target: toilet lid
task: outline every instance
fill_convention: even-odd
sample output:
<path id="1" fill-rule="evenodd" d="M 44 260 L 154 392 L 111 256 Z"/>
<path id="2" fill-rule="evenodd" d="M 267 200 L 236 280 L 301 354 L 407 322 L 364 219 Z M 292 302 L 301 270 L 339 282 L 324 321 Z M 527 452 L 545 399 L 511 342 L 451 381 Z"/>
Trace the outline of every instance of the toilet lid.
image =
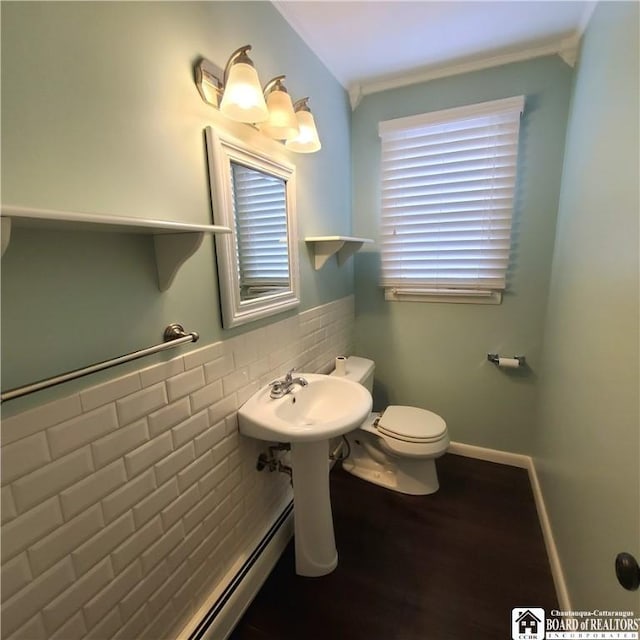
<path id="1" fill-rule="evenodd" d="M 446 423 L 440 416 L 430 411 L 421 408 L 391 405 L 385 410 L 378 423 L 378 431 L 390 437 L 409 442 L 430 442 L 441 439 L 446 432 Z"/>

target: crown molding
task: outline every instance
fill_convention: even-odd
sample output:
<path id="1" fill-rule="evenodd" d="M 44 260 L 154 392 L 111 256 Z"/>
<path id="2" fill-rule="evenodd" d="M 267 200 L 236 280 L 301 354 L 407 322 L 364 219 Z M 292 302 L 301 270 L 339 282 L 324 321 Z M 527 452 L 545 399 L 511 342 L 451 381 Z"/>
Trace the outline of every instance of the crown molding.
<path id="1" fill-rule="evenodd" d="M 363 96 L 388 90 L 425 82 L 445 77 L 462 74 L 550 55 L 559 55 L 565 63 L 572 67 L 575 65 L 581 34 L 577 31 L 570 36 L 538 46 L 493 56 L 472 58 L 460 63 L 429 68 L 416 72 L 400 75 L 396 75 L 352 84 L 349 88 L 349 93 L 352 109 L 356 108 Z M 587 23 L 594 8 L 590 12 L 586 19 Z"/>
<path id="2" fill-rule="evenodd" d="M 351 84 L 348 89 L 349 98 L 352 111 L 356 109 L 362 99 L 363 95 L 362 88 L 361 84 L 356 82 Z"/>
<path id="3" fill-rule="evenodd" d="M 561 41 L 561 45 L 557 53 L 567 65 L 573 68 L 576 64 L 578 56 L 581 38 L 581 34 L 578 32 L 575 33 Z"/>
<path id="4" fill-rule="evenodd" d="M 325 59 L 313 50 L 315 56 L 338 82 L 347 89 L 352 111 L 356 109 L 362 99 L 366 95 L 450 76 L 457 75 L 550 55 L 558 55 L 569 67 L 574 67 L 577 61 L 580 41 L 586 30 L 596 7 L 601 0 L 591 0 L 586 3 L 576 29 L 571 35 L 537 46 L 487 57 L 479 56 L 450 64 L 425 68 L 404 74 L 383 76 L 349 83 L 337 76 Z M 271 0 L 272 4 L 310 49 L 309 42 L 313 42 L 313 36 L 288 8 L 288 2 L 281 0 Z"/>

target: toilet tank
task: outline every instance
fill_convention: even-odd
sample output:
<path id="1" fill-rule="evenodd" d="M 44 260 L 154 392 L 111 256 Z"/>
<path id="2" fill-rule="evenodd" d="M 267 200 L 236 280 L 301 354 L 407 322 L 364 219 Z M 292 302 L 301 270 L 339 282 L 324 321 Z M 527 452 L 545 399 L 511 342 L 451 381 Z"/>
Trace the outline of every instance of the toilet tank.
<path id="1" fill-rule="evenodd" d="M 349 356 L 346 362 L 346 372 L 345 377 L 361 384 L 371 393 L 373 388 L 374 371 L 375 367 L 375 362 L 369 359 L 355 356 Z M 330 375 L 337 375 L 335 369 Z"/>

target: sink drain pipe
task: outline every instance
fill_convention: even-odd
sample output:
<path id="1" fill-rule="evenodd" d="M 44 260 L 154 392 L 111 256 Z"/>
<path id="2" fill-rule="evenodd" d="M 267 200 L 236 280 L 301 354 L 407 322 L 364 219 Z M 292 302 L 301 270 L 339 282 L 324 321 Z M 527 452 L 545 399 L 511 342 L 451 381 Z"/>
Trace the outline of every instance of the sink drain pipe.
<path id="1" fill-rule="evenodd" d="M 292 486 L 293 480 L 292 467 L 282 462 L 279 457 L 280 452 L 287 452 L 291 450 L 291 445 L 288 443 L 279 443 L 268 447 L 268 451 L 260 454 L 256 464 L 256 470 L 261 471 L 266 470 L 270 472 L 280 472 L 289 475 Z M 342 438 L 329 454 L 329 458 L 332 467 L 337 462 L 343 461 L 351 454 L 349 442 L 343 434 Z"/>
<path id="2" fill-rule="evenodd" d="M 290 451 L 291 447 L 289 443 L 279 443 L 279 444 L 268 447 L 268 452 L 260 454 L 255 468 L 259 471 L 267 470 L 271 472 L 277 471 L 289 475 L 291 484 L 293 485 L 293 480 L 292 467 L 283 463 L 279 457 L 279 453 L 285 451 Z"/>

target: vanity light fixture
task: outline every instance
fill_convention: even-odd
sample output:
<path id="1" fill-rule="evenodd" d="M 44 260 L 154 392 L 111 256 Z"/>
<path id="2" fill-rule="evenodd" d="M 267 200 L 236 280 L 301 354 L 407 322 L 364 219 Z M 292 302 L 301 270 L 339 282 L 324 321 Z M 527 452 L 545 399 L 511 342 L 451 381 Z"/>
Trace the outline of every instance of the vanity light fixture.
<path id="1" fill-rule="evenodd" d="M 285 146 L 290 150 L 301 153 L 312 153 L 320 150 L 321 145 L 316 127 L 314 118 L 309 108 L 308 103 L 309 98 L 305 97 L 297 101 L 294 105 L 299 127 L 299 134 L 295 139 L 285 141 Z"/>
<path id="2" fill-rule="evenodd" d="M 269 120 L 259 125 L 259 129 L 267 135 L 277 140 L 291 140 L 297 138 L 300 132 L 297 118 L 292 101 L 283 82 L 286 76 L 282 75 L 274 78 L 265 85 L 264 92 L 269 113 Z"/>
<path id="3" fill-rule="evenodd" d="M 293 103 L 284 84 L 285 75 L 273 77 L 262 90 L 254 64 L 246 53 L 251 50 L 251 45 L 245 45 L 232 53 L 223 71 L 207 59 L 200 59 L 195 68 L 195 77 L 198 90 L 204 101 L 218 109 L 225 116 L 235 121 L 255 125 L 266 135 L 274 139 L 283 141 L 289 150 L 302 153 L 311 153 L 319 150 L 321 145 L 313 117 L 307 103 L 310 98 L 304 98 Z"/>
<path id="4" fill-rule="evenodd" d="M 244 122 L 258 123 L 268 119 L 269 114 L 256 69 L 246 52 L 252 49 L 250 44 L 236 50 L 231 56 L 225 68 L 224 77 L 224 88 L 220 108 L 221 113 L 233 120 Z"/>
<path id="5" fill-rule="evenodd" d="M 269 114 L 256 69 L 247 54 L 252 45 L 245 45 L 232 53 L 221 76 L 219 68 L 206 59 L 201 59 L 196 68 L 196 84 L 203 99 L 208 103 L 216 107 L 227 117 L 238 122 L 251 123 L 259 123 L 268 120 Z"/>

